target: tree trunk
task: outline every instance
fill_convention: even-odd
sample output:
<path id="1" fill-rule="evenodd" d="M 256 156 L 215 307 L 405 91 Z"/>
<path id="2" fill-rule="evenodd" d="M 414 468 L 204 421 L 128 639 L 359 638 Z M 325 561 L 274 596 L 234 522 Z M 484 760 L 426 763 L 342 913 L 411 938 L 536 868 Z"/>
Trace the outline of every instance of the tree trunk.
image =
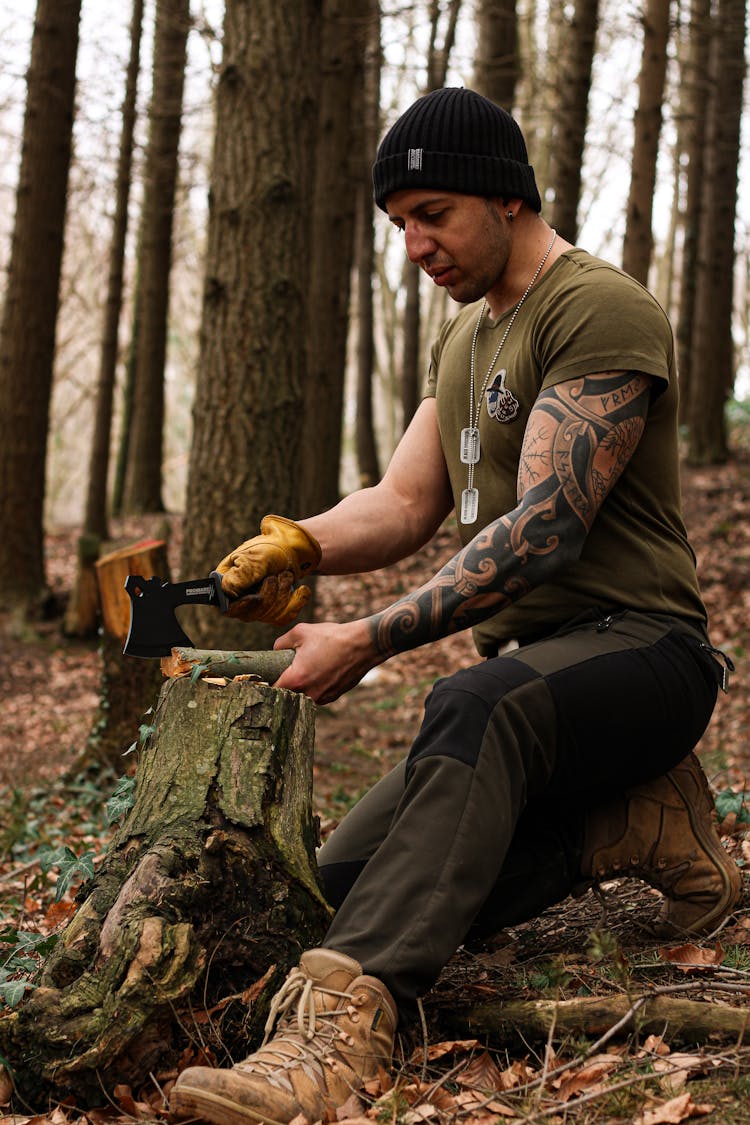
<path id="1" fill-rule="evenodd" d="M 363 123 L 363 79 L 365 51 L 373 5 L 371 0 L 324 0 L 320 105 L 315 156 L 315 186 L 312 208 L 310 275 L 307 304 L 307 372 L 304 415 L 304 462 L 302 512 L 309 515 L 332 507 L 339 500 L 339 478 L 351 276 L 353 263 L 356 202 L 361 178 L 369 179 L 370 152 L 365 156 L 366 133 Z M 332 253 L 332 231 L 335 235 L 335 249 Z"/>
<path id="2" fill-rule="evenodd" d="M 421 359 L 421 313 L 420 290 L 421 269 L 408 261 L 405 268 L 404 286 L 406 297 L 402 329 L 403 346 L 402 350 L 401 377 L 402 433 L 408 427 L 419 401 L 423 374 Z M 450 0 L 448 7 L 448 21 L 441 47 L 437 45 L 438 28 L 441 12 L 438 0 L 431 0 L 431 28 L 427 61 L 426 93 L 442 87 L 445 82 L 451 52 L 454 46 L 457 22 L 461 0 Z"/>
<path id="3" fill-rule="evenodd" d="M 516 0 L 478 0 L 476 13 L 477 31 L 477 44 L 474 65 L 474 89 L 512 113 L 515 99 L 515 87 L 519 72 Z"/>
<path id="4" fill-rule="evenodd" d="M 108 285 L 102 337 L 99 376 L 94 421 L 94 434 L 90 458 L 88 486 L 84 524 L 84 531 L 108 539 L 107 494 L 114 388 L 118 354 L 118 343 L 123 287 L 123 266 L 128 223 L 128 204 L 130 193 L 137 90 L 144 0 L 133 0 L 130 34 L 130 50 L 122 112 L 122 123 L 115 192 L 116 197 L 110 251 Z"/>
<path id="5" fill-rule="evenodd" d="M 314 854 L 316 830 L 311 814 L 314 705 L 303 696 L 238 679 L 222 687 L 186 677 L 167 681 L 162 690 L 154 723 L 139 764 L 134 807 L 117 833 L 92 883 L 83 888 L 82 903 L 45 965 L 37 989 L 21 1007 L 0 1020 L 0 1052 L 13 1068 L 25 1111 L 71 1093 L 85 1105 L 96 1104 L 120 1082 L 139 1088 L 152 1072 L 172 1065 L 193 1040 L 194 1014 L 215 1013 L 200 1028 L 206 1046 L 220 1061 L 245 1054 L 262 1028 L 269 999 L 302 951 L 321 942 L 330 914 L 318 885 Z"/>
<path id="6" fill-rule="evenodd" d="M 623 247 L 623 269 L 641 283 L 647 285 L 653 246 L 652 223 L 652 210 L 662 118 L 662 107 L 666 74 L 670 13 L 670 0 L 646 0 L 643 21 L 644 34 L 639 85 L 639 99 L 635 117 L 634 139 L 629 197 L 627 206 L 625 235 Z"/>
<path id="7" fill-rule="evenodd" d="M 357 336 L 356 441 L 357 463 L 361 487 L 374 486 L 381 478 L 373 413 L 373 385 L 375 365 L 373 290 L 373 275 L 375 264 L 372 188 L 369 175 L 362 178 L 357 192 L 356 253 L 357 283 Z M 365 60 L 363 117 L 364 147 L 372 157 L 376 150 L 380 128 L 379 100 L 382 53 L 378 4 L 375 2 Z"/>
<path id="8" fill-rule="evenodd" d="M 46 452 L 70 159 L 81 0 L 38 0 L 27 82 L 27 97 L 13 236 L 0 332 L 0 413 L 4 434 L 0 446 L 0 516 L 3 532 L 0 542 L 0 599 L 19 619 L 36 614 L 45 595 L 44 540 L 43 532 Z"/>
<path id="9" fill-rule="evenodd" d="M 403 287 L 405 295 L 403 323 L 403 344 L 401 370 L 401 394 L 402 430 L 406 430 L 418 406 L 421 377 L 421 319 L 420 284 L 422 272 L 419 266 L 408 261 L 405 266 Z"/>
<path id="10" fill-rule="evenodd" d="M 302 454 L 305 413 L 307 301 L 311 247 L 310 190 L 314 174 L 314 144 L 318 115 L 321 0 L 227 0 L 225 11 L 224 56 L 217 91 L 217 116 L 199 366 L 181 571 L 188 576 L 207 574 L 222 556 L 256 531 L 262 516 L 270 511 L 299 518 L 305 467 Z M 192 617 L 190 633 L 196 643 L 229 648 L 269 648 L 276 631 L 266 625 L 248 625 L 225 617 L 210 623 Z"/>
<path id="11" fill-rule="evenodd" d="M 189 0 L 157 0 L 150 125 L 145 172 L 145 187 L 140 245 L 140 320 L 138 333 L 132 425 L 125 489 L 125 510 L 132 513 L 164 511 L 162 496 L 162 462 L 164 415 L 164 384 L 173 226 L 187 41 L 190 24 Z"/>
<path id="12" fill-rule="evenodd" d="M 698 241 L 702 218 L 701 196 L 704 176 L 707 120 L 710 92 L 709 59 L 711 38 L 715 30 L 711 16 L 711 0 L 692 0 L 690 10 L 689 45 L 680 85 L 681 111 L 687 119 L 684 126 L 688 164 L 686 176 L 686 195 L 682 218 L 683 234 L 682 264 L 678 319 L 676 331 L 679 366 L 680 392 L 680 422 L 687 422 L 692 380 L 692 340 L 696 298 Z"/>
<path id="13" fill-rule="evenodd" d="M 561 37 L 561 53 L 558 64 L 556 82 L 556 104 L 553 114 L 549 183 L 554 192 L 554 201 L 551 208 L 550 223 L 564 239 L 575 244 L 578 232 L 577 215 L 581 190 L 581 176 L 588 111 L 592 66 L 598 20 L 599 0 L 575 0 L 572 17 L 569 21 L 563 15 L 564 25 Z"/>
<path id="14" fill-rule="evenodd" d="M 710 104 L 706 172 L 703 185 L 703 214 L 709 219 L 701 224 L 693 347 L 693 364 L 689 410 L 689 434 L 688 459 L 691 464 L 721 463 L 728 458 L 725 406 L 734 384 L 734 351 L 732 333 L 735 253 L 734 249 L 740 132 L 744 80 L 745 0 L 720 0 L 717 15 L 717 32 L 712 44 L 712 96 Z"/>
<path id="15" fill-rule="evenodd" d="M 141 289 L 140 270 L 137 263 L 140 259 L 140 252 L 136 256 L 136 272 L 132 307 L 133 311 L 131 334 L 127 350 L 122 391 L 122 406 L 120 430 L 112 493 L 112 514 L 116 517 L 122 516 L 125 499 L 125 485 L 131 437 L 138 340 L 140 333 L 140 293 Z"/>

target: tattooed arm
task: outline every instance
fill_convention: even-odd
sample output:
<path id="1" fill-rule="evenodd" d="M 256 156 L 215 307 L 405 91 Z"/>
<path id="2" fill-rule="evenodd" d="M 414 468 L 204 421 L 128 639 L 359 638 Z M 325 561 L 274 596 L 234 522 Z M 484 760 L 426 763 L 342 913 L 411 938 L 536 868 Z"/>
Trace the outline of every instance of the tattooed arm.
<path id="1" fill-rule="evenodd" d="M 635 372 L 609 372 L 568 381 L 541 392 L 530 415 L 523 442 L 518 475 L 518 506 L 486 527 L 425 585 L 369 620 L 376 652 L 386 657 L 471 626 L 502 610 L 531 590 L 548 581 L 578 557 L 601 504 L 618 479 L 637 446 L 645 424 L 651 385 L 651 377 Z"/>
<path id="2" fill-rule="evenodd" d="M 518 506 L 486 527 L 426 584 L 371 618 L 342 623 L 297 624 L 276 642 L 276 647 L 294 647 L 296 657 L 275 686 L 303 692 L 321 704 L 330 702 L 355 685 L 368 670 L 394 655 L 470 626 L 498 612 L 534 588 L 552 579 L 557 572 L 578 558 L 597 511 L 623 471 L 638 444 L 647 413 L 652 378 L 635 372 L 606 372 L 568 381 L 540 393 L 527 423 L 518 472 Z"/>

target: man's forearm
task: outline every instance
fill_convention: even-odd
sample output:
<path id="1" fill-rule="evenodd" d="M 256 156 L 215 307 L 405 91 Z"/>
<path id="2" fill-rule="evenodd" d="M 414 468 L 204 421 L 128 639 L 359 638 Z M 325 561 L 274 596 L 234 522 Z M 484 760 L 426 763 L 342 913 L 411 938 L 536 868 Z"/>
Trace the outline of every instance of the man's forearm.
<path id="1" fill-rule="evenodd" d="M 638 445 L 648 407 L 649 377 L 631 372 L 601 373 L 570 381 L 541 393 L 525 431 L 519 474 L 520 502 L 514 510 L 489 524 L 425 585 L 370 619 L 373 644 L 380 655 L 389 655 L 422 645 L 485 620 L 549 580 L 578 558 L 598 510 Z"/>
<path id="2" fill-rule="evenodd" d="M 375 487 L 357 491 L 345 497 L 333 508 L 319 515 L 298 521 L 321 544 L 322 556 L 318 572 L 324 574 L 351 574 L 362 573 L 386 567 L 412 554 L 423 546 L 440 525 L 442 519 L 414 510 L 385 489 Z"/>

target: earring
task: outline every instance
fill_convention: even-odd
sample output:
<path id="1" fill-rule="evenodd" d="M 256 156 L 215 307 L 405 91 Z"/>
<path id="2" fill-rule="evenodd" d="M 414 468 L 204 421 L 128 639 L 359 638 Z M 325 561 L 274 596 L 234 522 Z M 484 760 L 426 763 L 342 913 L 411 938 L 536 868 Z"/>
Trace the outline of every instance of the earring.
<path id="1" fill-rule="evenodd" d="M 511 210 L 507 212 L 507 217 L 508 221 L 512 223 L 514 220 L 514 214 Z"/>

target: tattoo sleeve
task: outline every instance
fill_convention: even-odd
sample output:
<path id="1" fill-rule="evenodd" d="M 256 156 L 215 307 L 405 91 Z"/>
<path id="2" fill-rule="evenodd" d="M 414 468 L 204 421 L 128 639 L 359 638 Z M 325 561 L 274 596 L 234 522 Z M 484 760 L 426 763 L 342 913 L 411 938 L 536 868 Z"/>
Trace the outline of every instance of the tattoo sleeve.
<path id="1" fill-rule="evenodd" d="M 635 372 L 607 372 L 567 381 L 541 392 L 529 417 L 522 446 L 518 474 L 518 504 L 513 510 L 486 526 L 428 582 L 370 619 L 375 646 L 381 655 L 393 655 L 471 626 L 491 616 L 545 582 L 578 557 L 601 504 L 623 472 L 640 439 L 648 410 L 651 377 Z"/>

